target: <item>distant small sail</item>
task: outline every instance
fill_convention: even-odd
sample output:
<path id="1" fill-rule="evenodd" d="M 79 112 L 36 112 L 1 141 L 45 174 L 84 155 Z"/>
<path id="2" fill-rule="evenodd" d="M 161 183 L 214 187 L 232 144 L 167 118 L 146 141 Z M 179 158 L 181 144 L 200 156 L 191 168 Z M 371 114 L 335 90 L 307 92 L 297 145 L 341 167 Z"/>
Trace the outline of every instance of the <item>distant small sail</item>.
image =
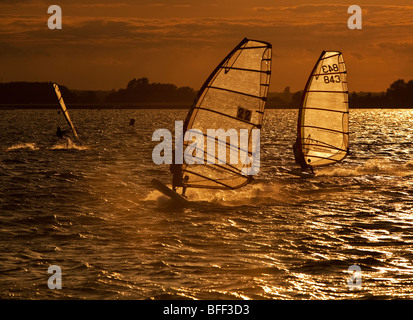
<path id="1" fill-rule="evenodd" d="M 207 136 L 207 129 L 222 129 L 226 132 L 231 129 L 236 130 L 239 137 L 241 128 L 248 130 L 248 137 L 251 138 L 252 129 L 260 129 L 262 123 L 269 87 L 271 72 L 271 45 L 267 42 L 252 40 L 245 38 L 230 52 L 211 74 L 199 91 L 195 104 L 191 108 L 184 123 L 183 134 L 192 129 L 202 130 L 204 142 L 204 155 L 205 163 L 208 156 L 207 143 L 215 143 L 215 150 L 224 144 L 227 156 L 226 163 L 222 164 L 218 161 L 214 164 L 188 164 L 184 163 L 182 167 L 182 175 L 187 186 L 191 188 L 234 189 L 244 186 L 252 181 L 251 176 L 242 174 L 242 170 L 249 166 L 240 161 L 236 164 L 230 164 L 229 157 L 231 149 L 237 148 L 241 151 L 239 145 L 234 146 L 228 141 L 213 140 Z M 248 150 L 241 150 L 251 156 L 253 146 L 249 140 Z M 193 142 L 184 142 L 184 151 L 188 146 Z M 215 154 L 209 155 L 218 160 Z M 237 152 L 240 158 L 241 152 Z"/>
<path id="2" fill-rule="evenodd" d="M 74 135 L 79 142 L 80 142 L 80 140 L 78 136 L 74 126 L 71 120 L 69 115 L 65 104 L 61 93 L 59 88 L 57 84 L 55 83 L 53 83 L 53 85 L 58 101 L 64 116 L 68 123 Z"/>
<path id="3" fill-rule="evenodd" d="M 346 68 L 342 53 L 337 51 L 323 51 L 314 68 L 309 78 L 303 94 L 303 101 L 299 111 L 298 120 L 297 140 L 298 146 L 302 153 L 306 164 L 312 167 L 316 167 L 323 166 L 339 162 L 347 156 L 349 149 L 349 119 L 348 96 L 347 75 Z"/>

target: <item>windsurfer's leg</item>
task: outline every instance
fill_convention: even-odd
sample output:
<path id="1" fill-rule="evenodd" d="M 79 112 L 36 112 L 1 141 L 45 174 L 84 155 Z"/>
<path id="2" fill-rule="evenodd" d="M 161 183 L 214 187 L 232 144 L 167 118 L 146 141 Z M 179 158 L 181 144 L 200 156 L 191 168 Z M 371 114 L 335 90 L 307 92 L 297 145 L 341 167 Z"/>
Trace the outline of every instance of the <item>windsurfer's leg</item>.
<path id="1" fill-rule="evenodd" d="M 180 183 L 179 177 L 178 179 L 176 175 L 173 175 L 172 182 L 173 191 L 175 191 L 181 186 Z"/>

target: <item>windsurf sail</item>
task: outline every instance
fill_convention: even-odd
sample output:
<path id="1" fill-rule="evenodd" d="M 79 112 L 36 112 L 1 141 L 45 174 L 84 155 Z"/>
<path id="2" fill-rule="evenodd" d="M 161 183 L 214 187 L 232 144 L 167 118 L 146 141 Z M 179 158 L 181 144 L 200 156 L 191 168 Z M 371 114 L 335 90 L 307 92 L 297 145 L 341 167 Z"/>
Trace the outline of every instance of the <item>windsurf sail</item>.
<path id="1" fill-rule="evenodd" d="M 252 40 L 244 38 L 223 60 L 210 75 L 200 90 L 196 99 L 188 114 L 183 126 L 183 135 L 197 128 L 195 135 L 199 134 L 204 143 L 200 148 L 194 146 L 193 141 L 183 141 L 183 150 L 188 151 L 188 146 L 193 155 L 200 149 L 202 151 L 201 155 L 196 157 L 203 163 L 188 164 L 184 159 L 182 167 L 183 180 L 186 186 L 192 188 L 225 189 L 235 189 L 243 186 L 252 181 L 252 176 L 245 173 L 251 164 L 240 157 L 251 156 L 255 147 L 252 137 L 252 130 L 261 128 L 270 81 L 271 71 L 271 45 L 267 42 Z M 235 142 L 227 136 L 215 136 L 208 134 L 208 129 L 213 130 L 221 129 L 226 133 L 235 132 L 240 139 Z M 241 130 L 248 135 L 248 144 L 241 145 Z M 230 161 L 231 151 L 238 151 L 238 161 Z M 225 147 L 226 162 L 218 155 L 219 149 Z"/>
<path id="2" fill-rule="evenodd" d="M 297 147 L 302 153 L 306 165 L 313 167 L 323 166 L 339 162 L 345 158 L 349 151 L 349 119 L 348 96 L 347 75 L 346 68 L 342 53 L 337 51 L 323 51 L 314 68 L 309 78 L 303 93 L 303 98 L 301 107 L 299 111 L 298 120 Z"/>
<path id="3" fill-rule="evenodd" d="M 65 104 L 61 93 L 59 87 L 56 83 L 53 83 L 53 85 L 59 104 L 63 114 L 71 129 L 74 135 L 79 142 L 80 142 L 80 140 L 78 136 L 75 128 L 71 120 L 69 115 Z"/>

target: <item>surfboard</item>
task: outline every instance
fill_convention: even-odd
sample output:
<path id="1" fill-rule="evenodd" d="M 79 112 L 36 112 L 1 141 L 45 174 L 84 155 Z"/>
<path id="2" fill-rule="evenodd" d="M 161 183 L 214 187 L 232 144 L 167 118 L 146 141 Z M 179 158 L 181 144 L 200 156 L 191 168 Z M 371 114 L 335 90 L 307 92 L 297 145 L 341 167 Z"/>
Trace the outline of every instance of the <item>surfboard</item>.
<path id="1" fill-rule="evenodd" d="M 299 169 L 289 169 L 284 167 L 280 167 L 279 170 L 284 173 L 286 173 L 297 176 L 305 178 L 308 178 L 315 177 L 315 174 L 313 173 L 307 172 L 303 172 Z"/>
<path id="2" fill-rule="evenodd" d="M 156 179 L 152 179 L 151 183 L 154 188 L 163 194 L 172 199 L 183 205 L 186 205 L 190 203 L 188 200 L 181 195 L 172 190 L 160 181 Z"/>

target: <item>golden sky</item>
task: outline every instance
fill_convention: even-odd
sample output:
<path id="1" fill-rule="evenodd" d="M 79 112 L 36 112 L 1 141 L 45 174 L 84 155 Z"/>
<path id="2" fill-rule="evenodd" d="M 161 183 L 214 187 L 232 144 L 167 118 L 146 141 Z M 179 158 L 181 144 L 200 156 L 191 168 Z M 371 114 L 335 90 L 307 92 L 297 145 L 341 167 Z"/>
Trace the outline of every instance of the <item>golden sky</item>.
<path id="1" fill-rule="evenodd" d="M 273 70 L 270 91 L 281 91 L 288 85 L 292 91 L 302 90 L 312 69 L 322 50 L 341 50 L 347 64 L 349 91 L 384 91 L 395 79 L 413 80 L 413 0 L 356 0 L 351 2 L 337 1 L 301 0 L 297 1 L 277 0 L 124 0 L 117 1 L 99 0 L 62 0 L 58 1 L 32 0 L 0 0 L 0 77 L 3 82 L 16 81 L 54 81 L 74 89 L 110 90 L 124 87 L 131 78 L 147 77 L 153 82 L 173 83 L 179 86 L 190 86 L 198 90 L 209 74 L 229 51 L 245 37 L 270 42 L 273 46 Z M 355 3 L 362 8 L 363 30 L 350 30 L 347 26 L 348 15 L 347 8 Z M 47 12 L 49 5 L 59 4 L 62 10 L 63 20 L 62 30 L 50 30 L 46 24 L 50 16 Z"/>

